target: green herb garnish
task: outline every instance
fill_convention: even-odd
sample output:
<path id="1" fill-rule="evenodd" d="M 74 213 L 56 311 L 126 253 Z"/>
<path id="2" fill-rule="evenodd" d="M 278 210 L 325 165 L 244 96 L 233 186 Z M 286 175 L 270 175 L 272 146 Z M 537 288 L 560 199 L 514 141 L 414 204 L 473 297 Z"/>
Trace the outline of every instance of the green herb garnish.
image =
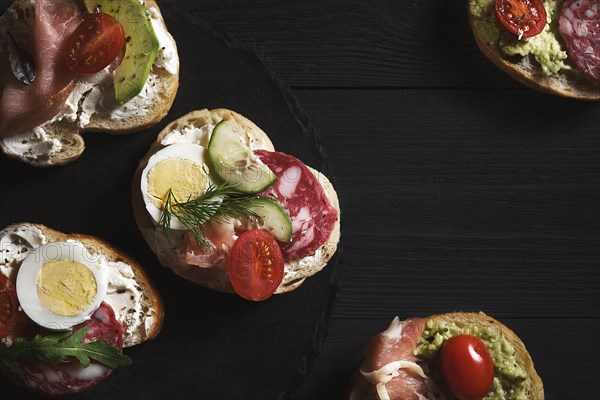
<path id="1" fill-rule="evenodd" d="M 220 223 L 233 219 L 250 218 L 258 218 L 257 214 L 249 209 L 259 196 L 240 193 L 232 184 L 225 183 L 218 186 L 210 184 L 206 192 L 200 197 L 182 202 L 176 199 L 171 189 L 169 189 L 163 210 L 157 226 L 163 232 L 169 243 L 173 247 L 170 224 L 173 216 L 177 217 L 183 226 L 193 234 L 200 247 L 206 247 L 208 243 L 204 235 L 204 226 L 208 221 Z"/>
<path id="2" fill-rule="evenodd" d="M 131 365 L 132 361 L 129 357 L 120 353 L 119 349 L 102 340 L 97 340 L 87 343 L 81 343 L 89 331 L 88 326 L 74 332 L 58 333 L 44 336 L 39 334 L 29 341 L 23 338 L 15 338 L 13 344 L 7 348 L 0 348 L 0 361 L 14 373 L 20 375 L 24 372 L 17 360 L 23 358 L 35 363 L 63 364 L 70 362 L 70 357 L 75 357 L 86 369 L 92 360 L 99 362 L 112 369 L 121 366 Z"/>

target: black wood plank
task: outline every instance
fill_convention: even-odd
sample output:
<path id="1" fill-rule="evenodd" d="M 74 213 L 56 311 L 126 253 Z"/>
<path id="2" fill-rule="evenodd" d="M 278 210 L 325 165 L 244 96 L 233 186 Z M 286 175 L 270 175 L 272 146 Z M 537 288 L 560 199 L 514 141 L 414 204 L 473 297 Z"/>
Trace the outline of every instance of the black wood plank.
<path id="1" fill-rule="evenodd" d="M 489 90 L 299 90 L 295 91 L 320 132 L 336 175 L 343 213 L 344 267 L 331 330 L 314 370 L 298 393 L 298 398 L 317 398 L 325 393 L 332 399 L 341 394 L 366 338 L 380 330 L 395 315 L 405 317 L 451 311 L 484 311 L 514 326 L 530 348 L 547 386 L 547 399 L 598 398 L 599 387 L 596 379 L 600 349 L 595 341 L 600 323 L 600 178 L 600 138 L 598 134 L 600 105 L 583 105 L 529 91 Z M 585 368 L 565 368 L 565 363 L 574 363 Z M 371 329 L 373 318 L 382 321 Z M 581 340 L 593 341 L 581 348 Z"/>
<path id="2" fill-rule="evenodd" d="M 292 86 L 328 87 L 333 86 L 368 87 L 520 87 L 516 83 L 495 68 L 480 52 L 475 44 L 467 19 L 465 0 L 387 0 L 365 1 L 330 0 L 285 1 L 269 0 L 256 1 L 226 0 L 179 0 L 179 7 L 186 8 L 194 15 L 205 20 L 218 30 L 228 32 L 237 40 L 260 54 L 270 68 Z"/>

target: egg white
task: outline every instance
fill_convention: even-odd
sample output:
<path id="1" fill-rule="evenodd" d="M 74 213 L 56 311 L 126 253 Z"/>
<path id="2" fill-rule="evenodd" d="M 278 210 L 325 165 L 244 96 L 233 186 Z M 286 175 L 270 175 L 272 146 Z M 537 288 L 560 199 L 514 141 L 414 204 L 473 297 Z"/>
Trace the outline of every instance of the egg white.
<path id="1" fill-rule="evenodd" d="M 148 192 L 148 175 L 151 169 L 159 163 L 168 159 L 184 159 L 199 164 L 206 164 L 209 162 L 207 152 L 205 148 L 197 144 L 189 143 L 180 143 L 170 145 L 158 151 L 149 159 L 147 164 L 142 172 L 141 181 L 141 190 L 146 209 L 156 224 L 162 215 L 162 210 L 155 206 Z M 176 216 L 172 216 L 170 223 L 170 228 L 177 230 L 186 230 L 185 226 L 178 220 Z M 209 176 L 208 183 L 214 183 Z"/>
<path id="2" fill-rule="evenodd" d="M 21 307 L 28 317 L 41 326 L 47 329 L 60 331 L 72 329 L 72 327 L 89 319 L 98 308 L 106 296 L 107 288 L 107 277 L 98 259 L 89 253 L 80 242 L 53 242 L 39 247 L 34 250 L 26 257 L 18 271 L 16 284 L 17 294 Z M 64 316 L 56 314 L 44 307 L 38 297 L 36 287 L 38 274 L 44 264 L 58 260 L 69 260 L 77 262 L 87 267 L 92 273 L 96 281 L 97 291 L 90 305 L 77 315 L 71 316 Z"/>

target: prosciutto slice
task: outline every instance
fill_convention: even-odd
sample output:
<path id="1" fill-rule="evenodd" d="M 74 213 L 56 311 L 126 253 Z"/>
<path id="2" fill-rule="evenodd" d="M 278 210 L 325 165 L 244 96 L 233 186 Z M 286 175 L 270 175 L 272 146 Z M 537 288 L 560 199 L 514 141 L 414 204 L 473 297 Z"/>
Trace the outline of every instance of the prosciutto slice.
<path id="1" fill-rule="evenodd" d="M 395 318 L 386 331 L 372 338 L 365 351 L 365 357 L 360 372 L 366 379 L 376 386 L 379 397 L 383 400 L 427 400 L 431 384 L 421 368 L 416 362 L 413 352 L 425 327 L 425 321 L 419 318 L 409 319 L 402 322 Z"/>
<path id="2" fill-rule="evenodd" d="M 5 49 L 0 55 L 0 137 L 7 137 L 35 127 L 49 121 L 60 112 L 74 87 L 77 75 L 68 69 L 63 59 L 63 53 L 66 41 L 82 20 L 81 12 L 74 0 L 36 0 L 34 8 L 35 17 L 30 20 L 3 20 L 2 30 L 11 29 L 15 25 L 15 32 L 11 31 L 19 45 L 34 56 L 36 71 L 36 79 L 29 86 L 18 81 L 12 72 Z M 9 10 L 18 15 L 23 15 L 23 11 Z M 24 23 L 33 24 L 26 29 L 22 26 Z M 3 31 L 3 40 L 7 40 Z"/>

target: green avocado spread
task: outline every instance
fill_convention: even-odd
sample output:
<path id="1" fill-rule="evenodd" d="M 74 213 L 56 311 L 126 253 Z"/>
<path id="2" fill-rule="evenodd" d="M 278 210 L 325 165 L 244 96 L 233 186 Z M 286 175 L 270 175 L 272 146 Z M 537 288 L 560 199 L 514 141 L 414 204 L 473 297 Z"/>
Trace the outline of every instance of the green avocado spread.
<path id="1" fill-rule="evenodd" d="M 460 334 L 470 334 L 478 337 L 487 346 L 493 361 L 495 369 L 495 376 L 491 391 L 483 400 L 527 400 L 526 380 L 527 376 L 523 367 L 517 364 L 515 350 L 500 331 L 492 327 L 481 326 L 472 324 L 459 327 L 453 323 L 443 322 L 436 322 L 429 320 L 414 352 L 415 355 L 426 362 L 433 361 L 445 340 Z"/>
<path id="2" fill-rule="evenodd" d="M 497 43 L 502 52 L 509 56 L 519 55 L 523 57 L 531 54 L 540 65 L 544 74 L 548 76 L 555 74 L 562 70 L 568 70 L 572 68 L 566 63 L 567 53 L 563 48 L 555 32 L 558 32 L 558 21 L 564 0 L 543 0 L 547 13 L 547 23 L 543 31 L 539 34 L 530 38 L 518 40 L 517 36 L 507 33 L 502 35 L 495 12 L 495 0 L 469 0 L 470 11 L 473 16 L 473 27 L 479 37 L 484 41 L 490 43 Z"/>

